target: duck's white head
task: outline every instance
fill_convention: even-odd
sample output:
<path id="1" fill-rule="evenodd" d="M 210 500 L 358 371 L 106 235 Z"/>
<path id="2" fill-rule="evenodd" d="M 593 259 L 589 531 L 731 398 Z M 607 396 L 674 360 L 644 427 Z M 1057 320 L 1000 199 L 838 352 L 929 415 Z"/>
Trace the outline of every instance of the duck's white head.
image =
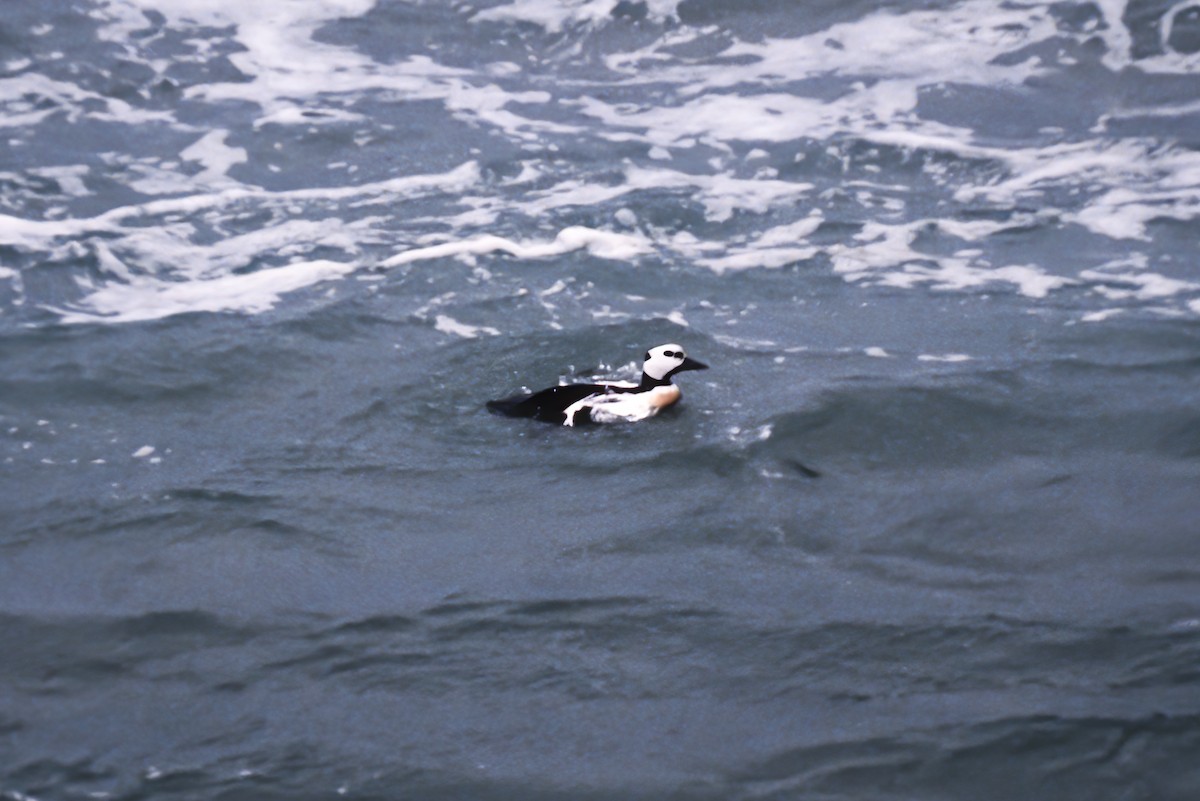
<path id="1" fill-rule="evenodd" d="M 674 344 L 666 344 L 652 348 L 646 353 L 643 368 L 643 382 L 648 378 L 656 382 L 664 382 L 669 381 L 670 377 L 681 371 L 707 369 L 707 365 L 688 357 L 680 345 Z"/>

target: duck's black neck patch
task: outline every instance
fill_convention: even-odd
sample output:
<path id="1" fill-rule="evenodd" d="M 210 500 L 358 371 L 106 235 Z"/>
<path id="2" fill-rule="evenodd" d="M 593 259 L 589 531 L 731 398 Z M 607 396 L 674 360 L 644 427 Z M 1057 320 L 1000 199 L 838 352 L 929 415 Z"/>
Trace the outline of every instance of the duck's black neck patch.
<path id="1" fill-rule="evenodd" d="M 646 390 L 658 387 L 672 384 L 669 374 L 660 379 L 655 379 L 648 374 L 643 372 L 638 390 Z"/>

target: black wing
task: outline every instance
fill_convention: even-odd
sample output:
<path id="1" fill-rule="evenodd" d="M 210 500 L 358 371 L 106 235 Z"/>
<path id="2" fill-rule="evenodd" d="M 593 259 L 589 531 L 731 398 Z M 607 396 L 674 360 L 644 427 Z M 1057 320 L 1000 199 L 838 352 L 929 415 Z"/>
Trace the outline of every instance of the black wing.
<path id="1" fill-rule="evenodd" d="M 487 401 L 487 408 L 493 412 L 512 417 L 523 417 L 561 424 L 565 421 L 564 410 L 573 404 L 592 395 L 605 393 L 611 388 L 598 384 L 572 384 L 561 386 L 556 386 L 531 394 L 516 395 L 505 399 Z"/>

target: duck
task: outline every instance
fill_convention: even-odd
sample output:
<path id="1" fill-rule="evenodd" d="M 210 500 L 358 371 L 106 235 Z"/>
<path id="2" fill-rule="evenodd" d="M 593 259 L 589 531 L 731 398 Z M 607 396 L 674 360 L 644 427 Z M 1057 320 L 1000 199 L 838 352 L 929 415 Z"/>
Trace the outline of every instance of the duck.
<path id="1" fill-rule="evenodd" d="M 486 405 L 491 412 L 510 417 L 529 418 L 570 427 L 587 423 L 603 424 L 623 422 L 635 422 L 651 418 L 679 401 L 682 390 L 671 381 L 674 376 L 685 371 L 709 369 L 707 365 L 688 356 L 679 344 L 670 343 L 651 348 L 645 353 L 640 382 L 619 382 L 564 384 L 532 393 L 523 393 L 502 399 L 488 401 Z"/>

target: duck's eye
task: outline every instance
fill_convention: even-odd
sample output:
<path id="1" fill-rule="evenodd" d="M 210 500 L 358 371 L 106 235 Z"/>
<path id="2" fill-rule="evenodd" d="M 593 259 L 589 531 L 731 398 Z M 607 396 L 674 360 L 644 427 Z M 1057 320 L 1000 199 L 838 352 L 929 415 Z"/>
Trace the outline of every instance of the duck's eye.
<path id="1" fill-rule="evenodd" d="M 672 358 L 676 355 L 673 351 L 664 351 L 664 356 Z"/>

